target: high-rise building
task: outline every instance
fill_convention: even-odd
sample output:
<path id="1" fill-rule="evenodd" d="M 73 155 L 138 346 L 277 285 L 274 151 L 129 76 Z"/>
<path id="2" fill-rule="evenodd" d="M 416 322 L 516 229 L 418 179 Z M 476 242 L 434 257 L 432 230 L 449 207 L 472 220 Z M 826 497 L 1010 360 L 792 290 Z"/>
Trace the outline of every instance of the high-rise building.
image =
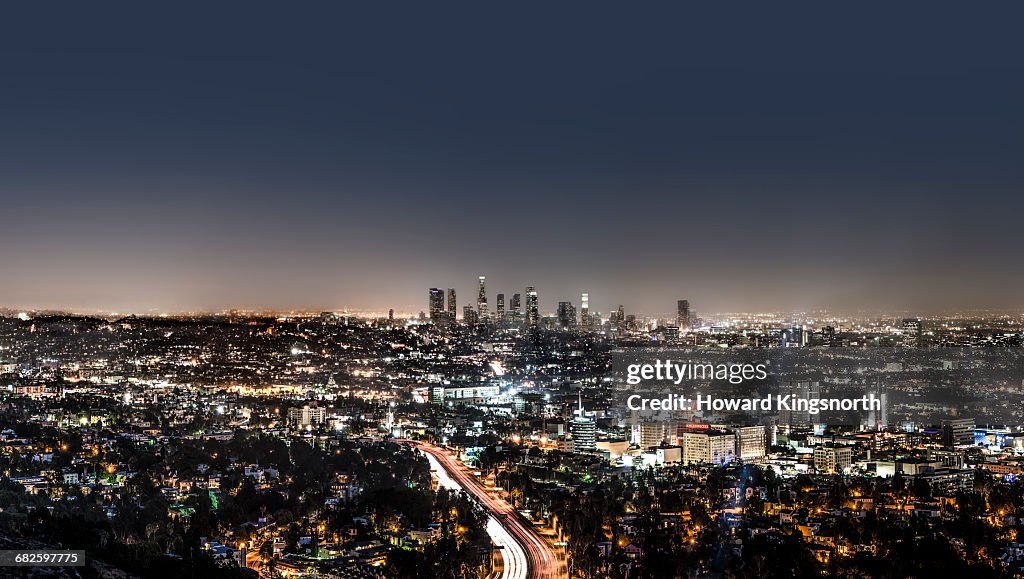
<path id="1" fill-rule="evenodd" d="M 623 305 L 620 304 L 617 309 L 615 313 L 615 328 L 620 331 L 626 330 L 626 317 Z"/>
<path id="2" fill-rule="evenodd" d="M 576 310 L 572 303 L 568 301 L 560 301 L 558 304 L 557 315 L 559 327 L 563 329 L 571 329 L 575 328 L 577 323 Z"/>
<path id="3" fill-rule="evenodd" d="M 513 293 L 510 304 L 510 317 L 513 322 L 519 322 L 522 314 L 521 309 L 521 293 Z"/>
<path id="4" fill-rule="evenodd" d="M 580 324 L 585 331 L 589 331 L 591 328 L 591 321 L 589 311 L 589 293 L 581 293 Z"/>
<path id="5" fill-rule="evenodd" d="M 447 309 L 449 321 L 454 324 L 457 318 L 456 291 L 454 288 L 448 288 L 447 295 L 448 298 Z"/>
<path id="6" fill-rule="evenodd" d="M 463 319 L 464 323 L 471 326 L 476 325 L 479 321 L 478 315 L 471 305 L 467 304 L 463 307 Z"/>
<path id="7" fill-rule="evenodd" d="M 444 290 L 437 288 L 430 288 L 429 293 L 429 301 L 428 305 L 429 319 L 436 324 L 441 324 L 445 321 L 445 301 Z"/>
<path id="8" fill-rule="evenodd" d="M 538 302 L 538 296 L 537 292 L 533 286 L 528 286 L 526 289 L 526 313 L 527 323 L 530 328 L 537 328 L 540 320 Z"/>
<path id="9" fill-rule="evenodd" d="M 505 316 L 505 295 L 502 293 L 498 293 L 496 297 L 496 317 L 498 321 L 504 320 Z"/>
<path id="10" fill-rule="evenodd" d="M 586 417 L 580 393 L 578 409 L 574 413 L 575 415 L 570 424 L 570 432 L 573 442 L 573 450 L 576 452 L 593 452 L 596 447 L 596 426 L 595 421 L 591 418 Z"/>
<path id="11" fill-rule="evenodd" d="M 921 345 L 921 338 L 922 332 L 921 323 L 919 318 L 907 318 L 902 320 L 903 334 L 903 342 L 904 346 L 913 347 Z"/>
<path id="12" fill-rule="evenodd" d="M 879 399 L 879 408 L 876 412 L 874 405 L 868 410 L 865 425 L 872 430 L 879 429 L 885 429 L 888 425 L 888 395 L 879 385 L 876 380 L 875 388 L 869 394 Z"/>
<path id="13" fill-rule="evenodd" d="M 489 320 L 489 312 L 486 294 L 486 280 L 485 276 L 479 276 L 479 282 L 477 306 L 477 312 L 479 321 L 483 322 Z"/>
<path id="14" fill-rule="evenodd" d="M 691 329 L 690 305 L 688 300 L 677 300 L 677 324 L 680 332 L 682 333 Z"/>

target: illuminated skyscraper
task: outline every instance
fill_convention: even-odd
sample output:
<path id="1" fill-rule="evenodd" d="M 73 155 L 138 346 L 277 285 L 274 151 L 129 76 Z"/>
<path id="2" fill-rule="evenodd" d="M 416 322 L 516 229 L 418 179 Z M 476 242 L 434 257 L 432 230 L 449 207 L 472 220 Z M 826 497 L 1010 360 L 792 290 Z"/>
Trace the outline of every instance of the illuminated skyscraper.
<path id="1" fill-rule="evenodd" d="M 688 300 L 677 300 L 677 322 L 680 333 L 691 329 L 691 324 L 690 305 Z"/>
<path id="2" fill-rule="evenodd" d="M 430 320 L 436 324 L 442 324 L 445 320 L 445 305 L 444 290 L 437 288 L 430 288 L 429 293 L 429 301 L 428 308 Z"/>
<path id="3" fill-rule="evenodd" d="M 520 322 L 522 314 L 521 309 L 521 293 L 514 293 L 511 299 L 510 308 L 511 320 L 514 322 Z"/>
<path id="4" fill-rule="evenodd" d="M 537 292 L 533 286 L 528 286 L 526 289 L 526 311 L 527 323 L 529 327 L 534 328 L 538 327 L 539 321 L 539 316 L 538 297 Z"/>
<path id="5" fill-rule="evenodd" d="M 454 288 L 448 288 L 448 301 L 447 308 L 449 320 L 452 324 L 456 321 L 457 317 L 456 292 Z"/>
<path id="6" fill-rule="evenodd" d="M 589 311 L 589 293 L 582 293 L 581 296 L 580 323 L 584 330 L 590 331 L 591 323 Z"/>
<path id="7" fill-rule="evenodd" d="M 498 293 L 496 297 L 496 317 L 498 321 L 504 320 L 505 316 L 505 297 L 503 293 Z"/>
<path id="8" fill-rule="evenodd" d="M 573 450 L 576 452 L 593 452 L 596 447 L 596 427 L 594 419 L 586 417 L 580 393 L 578 409 L 574 412 L 575 416 L 570 423 L 570 431 L 573 441 Z"/>
<path id="9" fill-rule="evenodd" d="M 489 312 L 486 294 L 486 280 L 485 276 L 479 276 L 479 283 L 477 307 L 477 313 L 479 321 L 483 322 L 489 320 Z"/>

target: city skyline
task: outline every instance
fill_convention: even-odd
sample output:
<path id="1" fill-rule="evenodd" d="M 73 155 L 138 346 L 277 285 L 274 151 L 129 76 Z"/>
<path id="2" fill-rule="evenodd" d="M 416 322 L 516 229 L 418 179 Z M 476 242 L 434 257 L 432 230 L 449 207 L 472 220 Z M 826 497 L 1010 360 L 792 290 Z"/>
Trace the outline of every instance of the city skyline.
<path id="1" fill-rule="evenodd" d="M 465 281 L 484 271 L 495 289 L 536 284 L 549 304 L 589 290 L 599 311 L 608 297 L 638 311 L 670 311 L 680 292 L 699 300 L 702 310 L 1020 308 L 1024 271 L 1012 267 L 1024 246 L 1015 221 L 1020 210 L 1024 78 L 1014 20 L 932 6 L 928 12 L 889 6 L 885 20 L 832 7 L 788 14 L 776 7 L 758 7 L 747 25 L 726 12 L 671 8 L 655 17 L 592 6 L 586 13 L 555 6 L 540 21 L 526 12 L 483 21 L 476 11 L 415 7 L 400 13 L 340 7 L 314 22 L 251 4 L 243 12 L 211 6 L 199 21 L 185 10 L 139 21 L 137 13 L 70 7 L 56 15 L 18 6 L 6 21 L 23 23 L 0 35 L 0 57 L 8 81 L 0 103 L 8 111 L 0 137 L 0 191 L 5 199 L 0 303 L 14 307 L 143 312 L 230 309 L 421 309 L 421 288 L 454 283 L 471 296 Z"/>
<path id="2" fill-rule="evenodd" d="M 203 317 L 123 319 L 115 323 L 84 317 L 0 317 L 0 456 L 5 503 L 3 544 L 7 549 L 73 555 L 86 567 L 144 577 L 219 577 L 241 579 L 300 577 L 565 579 L 702 576 L 879 576 L 922 576 L 953 568 L 962 576 L 1012 577 L 1024 570 L 1020 546 L 1024 444 L 1020 363 L 1024 318 L 1000 316 L 795 327 L 754 318 L 718 328 L 696 327 L 685 333 L 617 317 L 590 331 L 560 320 L 547 320 L 535 331 L 508 322 L 456 328 L 442 321 L 441 288 L 431 288 L 434 324 L 321 316 L 312 319 Z M 676 303 L 680 326 L 694 319 L 686 299 Z"/>
<path id="3" fill-rule="evenodd" d="M 0 16 L 0 435 L 0 567 L 20 576 L 252 579 L 592 579 L 876 577 L 1024 578 L 1024 243 L 1024 41 L 1021 5 L 673 4 L 283 4 L 256 0 L 239 4 L 12 4 Z"/>

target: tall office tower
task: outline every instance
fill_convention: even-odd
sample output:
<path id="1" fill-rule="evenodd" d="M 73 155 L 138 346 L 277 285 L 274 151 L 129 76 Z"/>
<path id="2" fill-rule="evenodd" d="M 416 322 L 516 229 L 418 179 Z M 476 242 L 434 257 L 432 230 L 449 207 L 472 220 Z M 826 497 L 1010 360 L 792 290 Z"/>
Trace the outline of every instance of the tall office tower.
<path id="1" fill-rule="evenodd" d="M 921 323 L 919 318 L 907 318 L 902 320 L 903 332 L 903 345 L 910 347 L 919 346 L 921 343 L 921 336 L 922 332 Z"/>
<path id="2" fill-rule="evenodd" d="M 591 327 L 591 323 L 589 311 L 589 293 L 582 293 L 581 296 L 580 323 L 582 327 L 585 331 L 589 331 Z"/>
<path id="3" fill-rule="evenodd" d="M 513 322 L 518 322 L 521 317 L 521 293 L 513 293 L 510 304 L 510 310 L 511 318 Z"/>
<path id="4" fill-rule="evenodd" d="M 528 286 L 526 289 L 526 313 L 527 323 L 529 327 L 534 328 L 538 327 L 539 321 L 538 297 L 537 292 L 533 286 Z"/>
<path id="5" fill-rule="evenodd" d="M 619 330 L 624 330 L 626 327 L 626 316 L 624 312 L 624 307 L 620 304 L 616 312 L 616 328 Z"/>
<path id="6" fill-rule="evenodd" d="M 580 392 L 579 404 L 578 409 L 574 412 L 575 416 L 570 423 L 570 434 L 572 435 L 574 452 L 593 452 L 596 447 L 596 427 L 594 419 L 586 417 Z"/>
<path id="7" fill-rule="evenodd" d="M 393 309 L 389 309 L 388 316 L 389 321 L 394 321 L 394 309 L 392 308 Z"/>
<path id="8" fill-rule="evenodd" d="M 445 312 L 445 303 L 444 290 L 437 288 L 430 288 L 429 293 L 429 301 L 428 308 L 430 320 L 436 324 L 440 324 L 444 322 Z"/>
<path id="9" fill-rule="evenodd" d="M 679 330 L 681 333 L 691 329 L 691 320 L 690 305 L 688 300 L 677 300 L 677 322 Z"/>
<path id="10" fill-rule="evenodd" d="M 558 301 L 558 326 L 564 330 L 569 330 L 573 328 L 577 325 L 577 320 L 575 320 L 575 307 L 571 301 Z"/>
<path id="11" fill-rule="evenodd" d="M 805 399 L 809 400 L 821 398 L 820 381 L 788 381 L 781 384 L 779 390 L 779 396 L 791 396 L 790 404 L 796 407 L 792 399 Z M 779 424 L 791 426 L 808 426 L 812 424 L 812 419 L 817 419 L 821 415 L 811 415 L 809 410 L 795 410 L 779 409 Z"/>
<path id="12" fill-rule="evenodd" d="M 498 293 L 496 299 L 496 317 L 498 321 L 504 320 L 505 316 L 505 297 L 503 293 Z"/>
<path id="13" fill-rule="evenodd" d="M 486 294 L 486 280 L 485 276 L 479 276 L 479 283 L 477 307 L 477 312 L 479 321 L 486 321 L 489 317 L 489 312 Z"/>
<path id="14" fill-rule="evenodd" d="M 557 314 L 559 326 L 563 329 L 570 329 L 575 328 L 577 323 L 576 314 L 576 310 L 572 303 L 568 301 L 560 301 L 558 304 Z"/>
<path id="15" fill-rule="evenodd" d="M 471 326 L 477 324 L 479 321 L 477 313 L 472 307 L 472 306 L 468 304 L 463 307 L 463 319 L 464 323 Z"/>
<path id="16" fill-rule="evenodd" d="M 449 322 L 454 324 L 457 318 L 456 294 L 456 290 L 453 288 L 448 288 L 448 299 L 447 310 L 448 314 Z"/>

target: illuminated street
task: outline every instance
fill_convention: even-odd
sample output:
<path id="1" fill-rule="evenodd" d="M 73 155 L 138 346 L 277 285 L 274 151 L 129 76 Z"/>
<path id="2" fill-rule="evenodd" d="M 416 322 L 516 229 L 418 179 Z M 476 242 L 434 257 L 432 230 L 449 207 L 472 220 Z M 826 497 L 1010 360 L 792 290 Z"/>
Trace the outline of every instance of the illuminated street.
<path id="1" fill-rule="evenodd" d="M 494 498 L 483 488 L 443 449 L 426 443 L 409 441 L 427 455 L 433 471 L 438 475 L 439 483 L 446 488 L 459 488 L 467 491 L 485 507 L 489 514 L 487 530 L 496 544 L 503 547 L 502 554 L 505 567 L 502 577 L 519 579 L 527 577 L 542 579 L 555 578 L 561 575 L 557 557 L 546 541 L 521 520 L 516 512 L 506 501 Z"/>

